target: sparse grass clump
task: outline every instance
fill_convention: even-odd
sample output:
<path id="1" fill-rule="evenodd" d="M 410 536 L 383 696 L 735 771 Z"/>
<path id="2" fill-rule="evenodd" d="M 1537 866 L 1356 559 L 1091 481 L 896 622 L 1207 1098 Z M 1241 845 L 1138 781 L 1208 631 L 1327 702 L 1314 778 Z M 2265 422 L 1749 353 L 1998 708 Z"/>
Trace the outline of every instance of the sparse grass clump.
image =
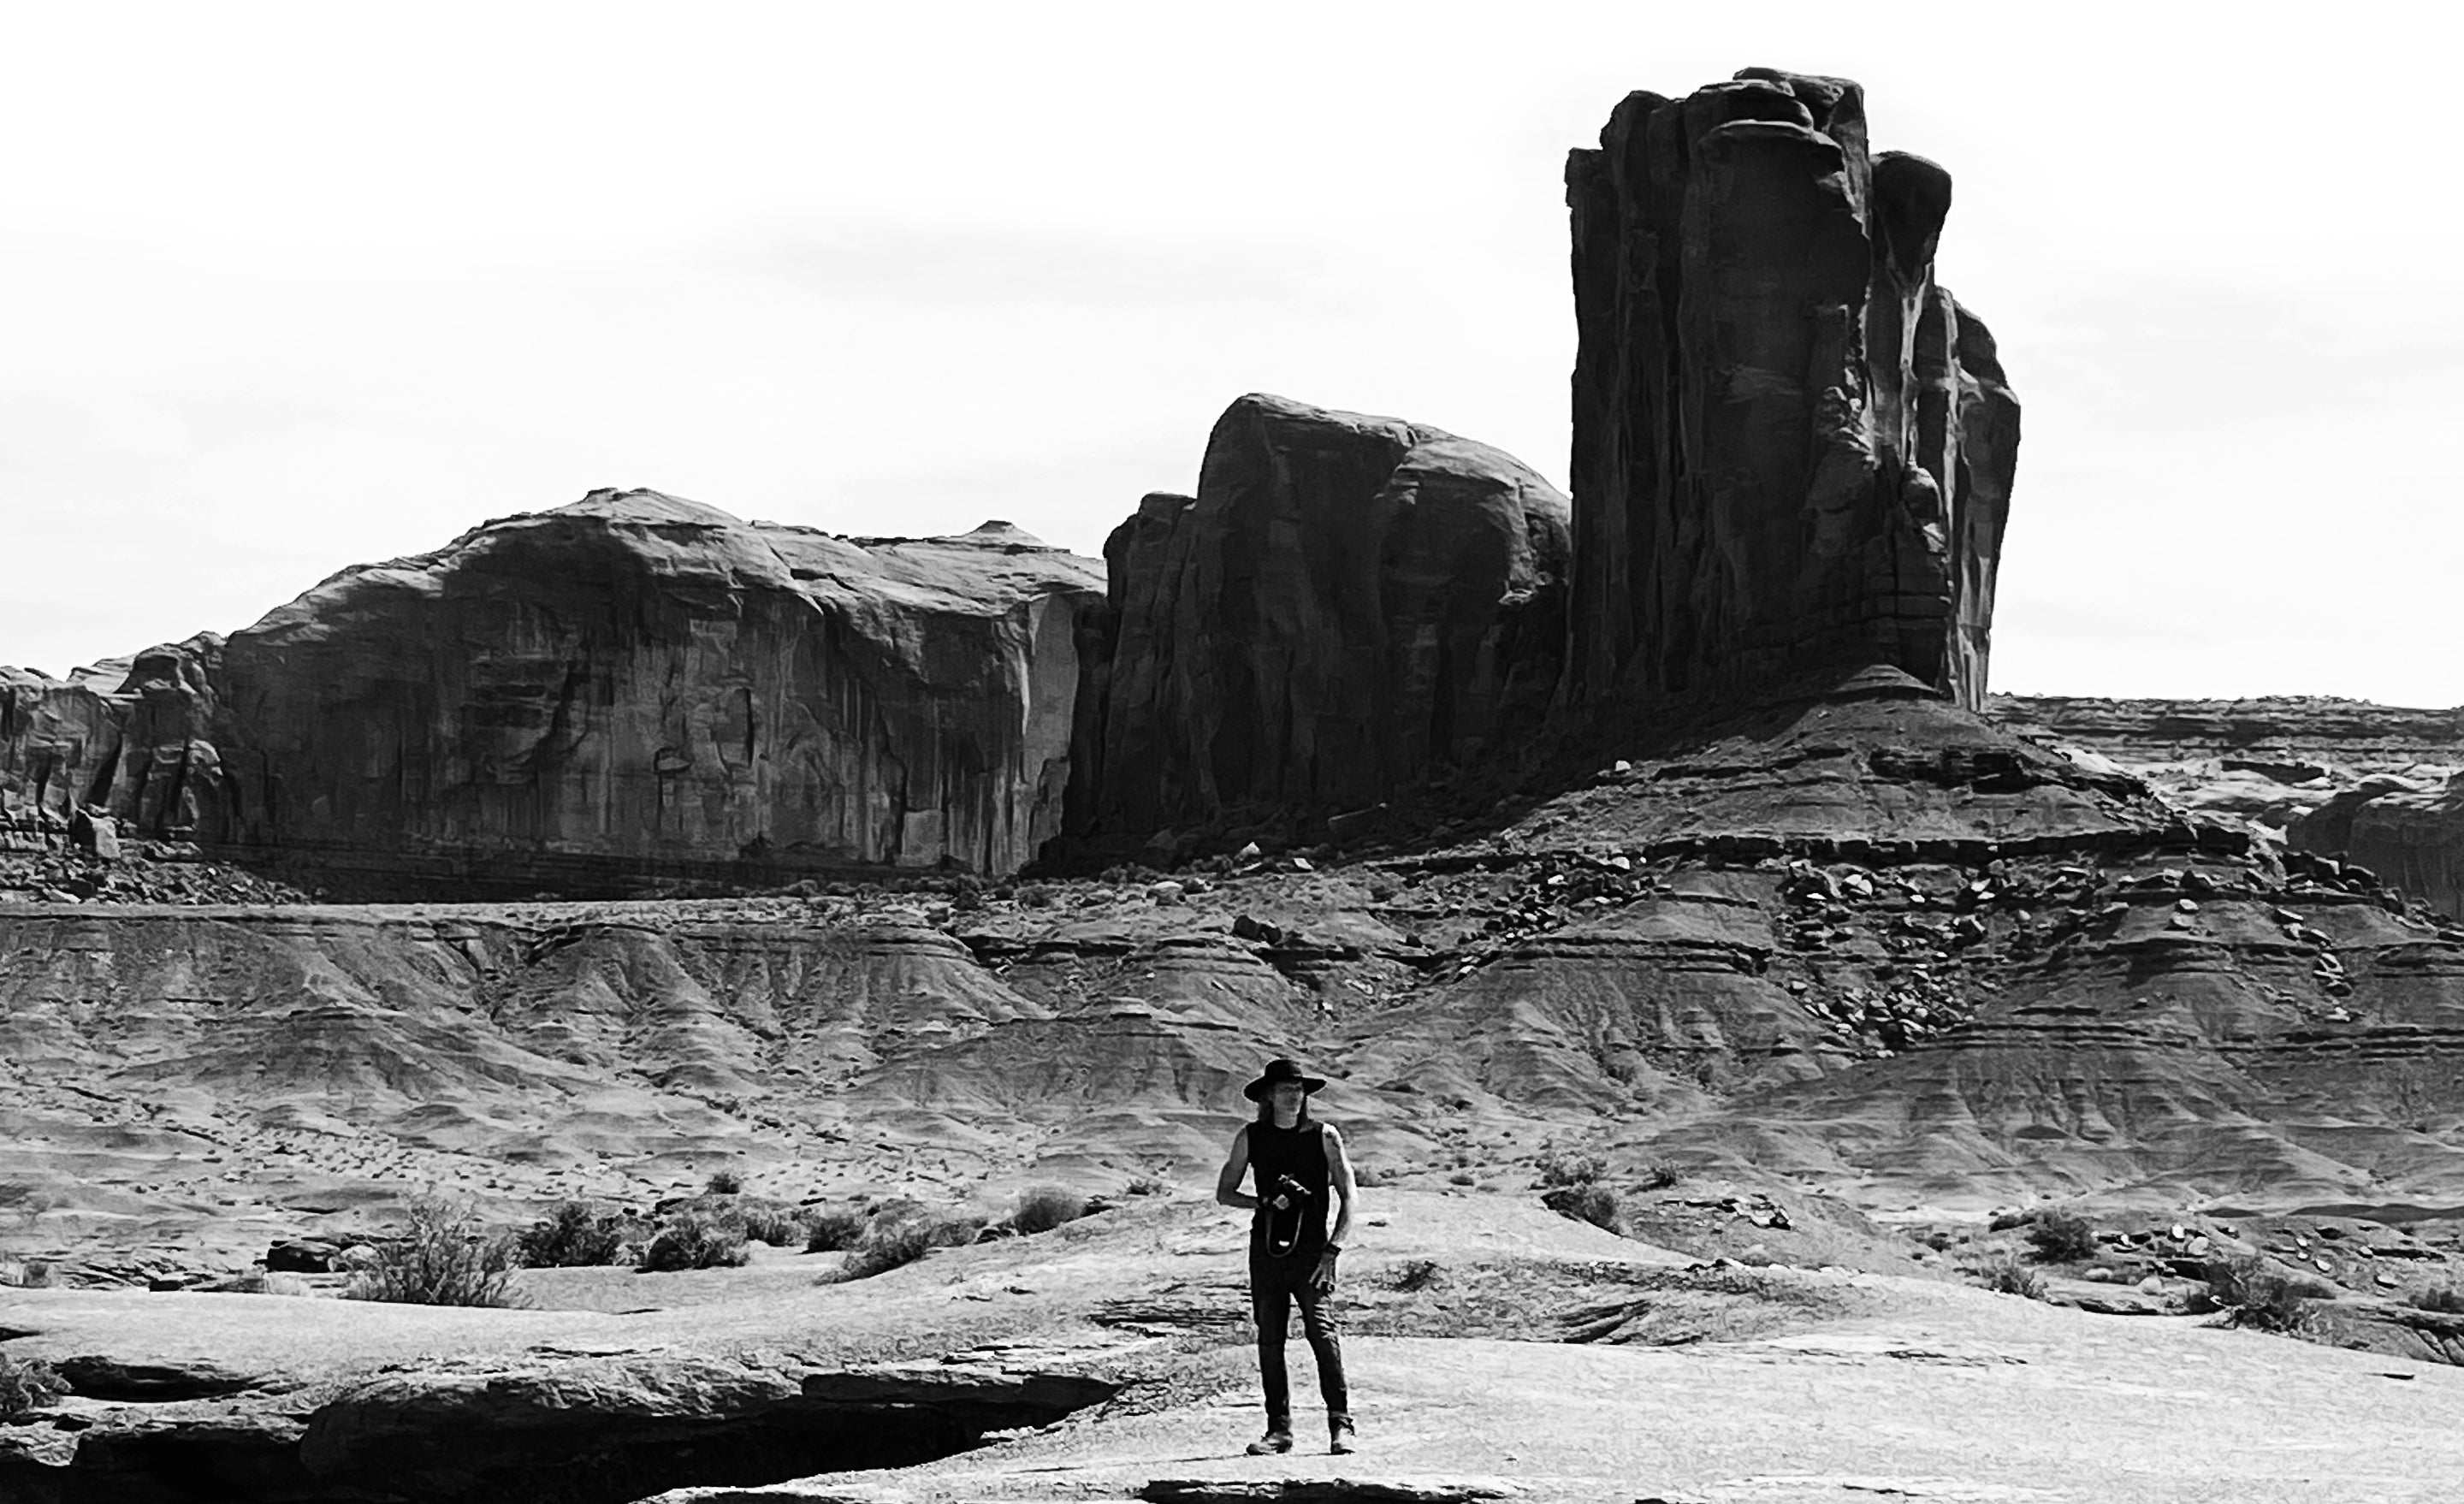
<path id="1" fill-rule="evenodd" d="M 2070 1211 L 2049 1209 L 2037 1212 L 2024 1236 L 2040 1263 L 2074 1263 L 2092 1258 L 2099 1250 L 2093 1228 L 2084 1217 Z"/>
<path id="2" fill-rule="evenodd" d="M 869 1219 L 862 1207 L 848 1206 L 808 1208 L 803 1215 L 806 1252 L 840 1251 L 855 1246 L 863 1236 Z"/>
<path id="3" fill-rule="evenodd" d="M 1654 1161 L 1644 1171 L 1643 1185 L 1649 1189 L 1665 1189 L 1679 1184 L 1685 1177 L 1685 1171 L 1672 1161 Z"/>
<path id="4" fill-rule="evenodd" d="M 1061 1186 L 1048 1184 L 1030 1187 L 1021 1194 L 1018 1205 L 1009 1221 L 1010 1226 L 1023 1234 L 1040 1233 L 1083 1217 L 1087 1212 L 1087 1199 Z"/>
<path id="5" fill-rule="evenodd" d="M 740 1173 L 731 1168 L 722 1168 L 713 1172 L 708 1178 L 705 1188 L 707 1195 L 736 1195 L 741 1193 L 743 1186 L 743 1180 Z"/>
<path id="6" fill-rule="evenodd" d="M 1623 1235 L 1623 1219 L 1619 1199 L 1612 1188 L 1595 1181 L 1558 1187 L 1543 1194 L 1542 1202 L 1551 1209 L 1570 1218 L 1587 1222 L 1605 1230 Z"/>
<path id="7" fill-rule="evenodd" d="M 17 1360 L 0 1352 L 0 1420 L 12 1419 L 52 1404 L 58 1397 L 69 1392 L 70 1386 L 47 1361 L 39 1359 Z"/>
<path id="8" fill-rule="evenodd" d="M 1419 1292 L 1429 1288 L 1439 1282 L 1441 1271 L 1439 1264 L 1431 1259 L 1409 1259 L 1397 1268 L 1393 1277 L 1393 1288 L 1399 1292 Z"/>
<path id="9" fill-rule="evenodd" d="M 969 1218 L 877 1217 L 845 1257 L 840 1269 L 825 1282 L 843 1282 L 868 1278 L 923 1258 L 932 1248 L 958 1246 L 973 1242 L 981 1227 Z"/>
<path id="10" fill-rule="evenodd" d="M 687 1207 L 676 1210 L 643 1250 L 636 1271 L 640 1272 L 663 1272 L 743 1265 L 751 1258 L 740 1224 L 736 1220 Z"/>
<path id="11" fill-rule="evenodd" d="M 807 1240 L 808 1231 L 804 1221 L 785 1205 L 765 1203 L 743 1205 L 732 1212 L 732 1220 L 747 1240 L 776 1247 L 794 1247 Z"/>
<path id="12" fill-rule="evenodd" d="M 395 1239 L 371 1245 L 374 1261 L 344 1290 L 345 1298 L 399 1303 L 505 1308 L 517 1302 L 510 1287 L 521 1258 L 513 1236 L 485 1234 L 474 1211 L 438 1198 L 423 1197 L 408 1204 L 408 1229 Z"/>
<path id="13" fill-rule="evenodd" d="M 517 1246 L 523 1264 L 534 1268 L 605 1266 L 619 1263 L 623 1236 L 616 1218 L 597 1215 L 586 1201 L 567 1200 L 556 1205 L 547 1216 L 517 1235 Z"/>
<path id="14" fill-rule="evenodd" d="M 2046 1294 L 2047 1283 L 2044 1275 L 2013 1254 L 2005 1254 L 1969 1271 L 1971 1274 L 1988 1289 L 1997 1293 L 2015 1295 L 2034 1300 L 2042 1300 Z"/>
<path id="15" fill-rule="evenodd" d="M 2315 1302 L 2333 1294 L 2332 1288 L 2318 1280 L 2279 1273 L 2264 1259 L 2251 1254 L 2208 1261 L 2202 1272 L 2214 1301 L 2231 1309 L 2231 1324 L 2287 1335 L 2301 1335 L 2314 1329 L 2319 1321 Z"/>

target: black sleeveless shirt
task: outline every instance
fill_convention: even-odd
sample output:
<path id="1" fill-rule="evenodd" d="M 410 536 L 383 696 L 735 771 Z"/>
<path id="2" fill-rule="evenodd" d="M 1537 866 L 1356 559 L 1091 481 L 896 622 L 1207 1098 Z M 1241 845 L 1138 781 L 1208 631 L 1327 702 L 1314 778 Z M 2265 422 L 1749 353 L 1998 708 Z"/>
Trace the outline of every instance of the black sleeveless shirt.
<path id="1" fill-rule="evenodd" d="M 1331 1174 L 1320 1122 L 1306 1118 L 1291 1129 L 1279 1129 L 1270 1121 L 1253 1121 L 1247 1128 L 1250 1161 L 1261 1204 L 1253 1217 L 1250 1256 L 1317 1259 L 1327 1246 Z M 1288 1250 L 1278 1254 L 1274 1233 L 1275 1208 L 1265 1204 L 1275 1194 L 1279 1180 L 1287 1175 L 1309 1192 L 1301 1211 L 1298 1234 Z"/>

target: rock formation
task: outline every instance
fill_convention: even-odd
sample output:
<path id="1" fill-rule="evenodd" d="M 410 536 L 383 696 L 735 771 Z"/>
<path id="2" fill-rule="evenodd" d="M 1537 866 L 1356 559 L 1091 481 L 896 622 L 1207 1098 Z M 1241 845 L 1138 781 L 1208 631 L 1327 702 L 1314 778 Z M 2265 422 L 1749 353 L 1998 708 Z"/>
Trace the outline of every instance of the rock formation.
<path id="1" fill-rule="evenodd" d="M 218 823 L 221 806 L 218 756 L 212 738 L 222 638 L 205 632 L 179 644 L 156 646 L 129 659 L 94 666 L 60 680 L 21 669 L 0 668 L 0 814 L 33 829 L 63 829 L 89 808 L 148 834 L 184 836 Z"/>
<path id="2" fill-rule="evenodd" d="M 1137 843 L 1157 830 L 1304 812 L 1323 815 L 1375 804 L 1390 790 L 1477 757 L 1497 757 L 1546 710 L 1557 670 L 1567 502 L 1551 485 L 1509 454 L 1422 426 L 1253 395 L 1235 401 L 1212 431 L 1196 498 L 1154 494 L 1106 543 L 1111 613 L 1101 641 L 1089 645 L 1073 778 L 1072 834 Z"/>
<path id="3" fill-rule="evenodd" d="M 2014 731 L 2145 779 L 2166 797 L 2192 813 L 2238 818 L 2298 851 L 2360 864 L 2373 875 L 2452 916 L 2464 916 L 2464 711 L 2396 707 L 2341 698 L 2275 697 L 2232 700 L 2107 700 L 2085 697 L 1996 696 L 1989 714 Z"/>
<path id="4" fill-rule="evenodd" d="M 1929 161 L 1898 153 L 1868 154 L 1861 88 L 1850 81 L 1752 69 L 1678 100 L 1638 91 L 1615 110 L 1596 148 L 1572 152 L 1567 169 L 1579 344 L 1573 386 L 1574 570 L 1567 699 L 1580 708 L 1706 695 L 1729 703 L 1812 675 L 1894 665 L 1973 710 L 1983 696 L 1995 576 L 2016 453 L 2019 418 L 1985 326 L 1933 280 L 1933 253 L 1951 199 L 1949 175 Z"/>
<path id="5" fill-rule="evenodd" d="M 117 690 L 17 675 L 0 685 L 0 789 L 11 807 L 61 816 L 89 804 L 130 821 L 140 834 L 188 834 L 233 854 L 303 858 L 382 887 L 452 882 L 605 891 L 637 881 L 765 881 L 871 867 L 1012 871 L 1058 829 L 1076 680 L 1077 612 L 1097 601 L 1092 565 L 999 523 L 953 540 L 859 541 L 737 519 L 656 492 L 597 492 L 574 506 L 486 523 L 436 553 L 346 570 L 225 642 L 208 636 L 140 656 Z"/>

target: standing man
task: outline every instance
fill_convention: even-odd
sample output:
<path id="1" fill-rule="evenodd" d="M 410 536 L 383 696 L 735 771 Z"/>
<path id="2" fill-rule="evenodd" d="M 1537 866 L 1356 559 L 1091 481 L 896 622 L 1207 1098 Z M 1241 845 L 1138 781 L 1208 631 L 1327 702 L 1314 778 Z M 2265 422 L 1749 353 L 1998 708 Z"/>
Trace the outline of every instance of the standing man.
<path id="1" fill-rule="evenodd" d="M 1266 1433 L 1246 1449 L 1252 1454 L 1287 1453 L 1293 1446 L 1289 1389 L 1284 1355 L 1291 1304 L 1298 1302 L 1328 1412 L 1331 1452 L 1347 1455 L 1356 1449 L 1340 1344 L 1338 1315 L 1331 1307 L 1339 1255 L 1347 1245 L 1357 1201 L 1353 1172 L 1336 1127 L 1310 1117 L 1308 1097 L 1327 1085 L 1287 1058 L 1275 1058 L 1243 1093 L 1259 1106 L 1255 1120 L 1239 1129 L 1218 1181 L 1217 1201 L 1223 1205 L 1254 1209 L 1249 1250 L 1249 1274 L 1267 1421 Z M 1254 1165 L 1257 1190 L 1253 1195 L 1239 1188 Z M 1329 1225 L 1330 1191 L 1339 1203 Z"/>

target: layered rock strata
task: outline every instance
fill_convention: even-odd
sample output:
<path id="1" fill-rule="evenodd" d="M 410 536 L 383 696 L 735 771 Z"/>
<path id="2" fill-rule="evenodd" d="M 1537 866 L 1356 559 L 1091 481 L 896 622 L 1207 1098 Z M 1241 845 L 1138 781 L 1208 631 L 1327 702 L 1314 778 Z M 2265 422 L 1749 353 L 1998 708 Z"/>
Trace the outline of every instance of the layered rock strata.
<path id="1" fill-rule="evenodd" d="M 1089 645 L 1074 764 L 1071 834 L 1086 841 L 1138 843 L 1155 831 L 1373 806 L 1388 791 L 1477 758 L 1503 757 L 1546 710 L 1557 674 L 1567 539 L 1566 499 L 1512 455 L 1427 427 L 1251 395 L 1233 403 L 1212 431 L 1196 498 L 1151 495 L 1107 542 L 1110 614 L 1099 641 Z"/>
<path id="2" fill-rule="evenodd" d="M 2019 415 L 1986 327 L 1933 279 L 1933 255 L 1952 196 L 1948 173 L 1919 156 L 1869 152 L 1861 89 L 1848 81 L 1752 69 L 1678 100 L 1638 91 L 1615 110 L 1596 148 L 1572 152 L 1567 170 L 1579 345 L 1573 382 L 1574 570 L 1567 697 L 1577 707 L 1701 696 L 1748 701 L 1806 673 L 1896 666 L 1972 710 L 1983 696 L 1995 579 L 2016 454 Z"/>
<path id="3" fill-rule="evenodd" d="M 1993 719 L 2021 735 L 2145 780 L 2176 804 L 2202 816 L 2237 818 L 2299 851 L 2360 864 L 2371 874 L 2452 916 L 2464 915 L 2464 710 L 2394 707 L 2345 699 L 2278 697 L 2231 700 L 2106 700 L 2084 697 L 1996 696 L 1988 708 Z"/>
<path id="4" fill-rule="evenodd" d="M 187 834 L 232 853 L 302 858 L 383 887 L 446 883 L 605 891 L 640 882 L 761 882 L 870 867 L 1012 871 L 1059 828 L 1077 678 L 1078 613 L 1098 600 L 1092 564 L 999 523 L 953 539 L 862 541 L 737 519 L 658 492 L 598 492 L 571 507 L 489 522 L 435 553 L 346 570 L 243 631 L 143 654 L 115 691 L 17 675 L 0 692 L 0 793 L 33 815 L 95 805 L 148 834 Z"/>

